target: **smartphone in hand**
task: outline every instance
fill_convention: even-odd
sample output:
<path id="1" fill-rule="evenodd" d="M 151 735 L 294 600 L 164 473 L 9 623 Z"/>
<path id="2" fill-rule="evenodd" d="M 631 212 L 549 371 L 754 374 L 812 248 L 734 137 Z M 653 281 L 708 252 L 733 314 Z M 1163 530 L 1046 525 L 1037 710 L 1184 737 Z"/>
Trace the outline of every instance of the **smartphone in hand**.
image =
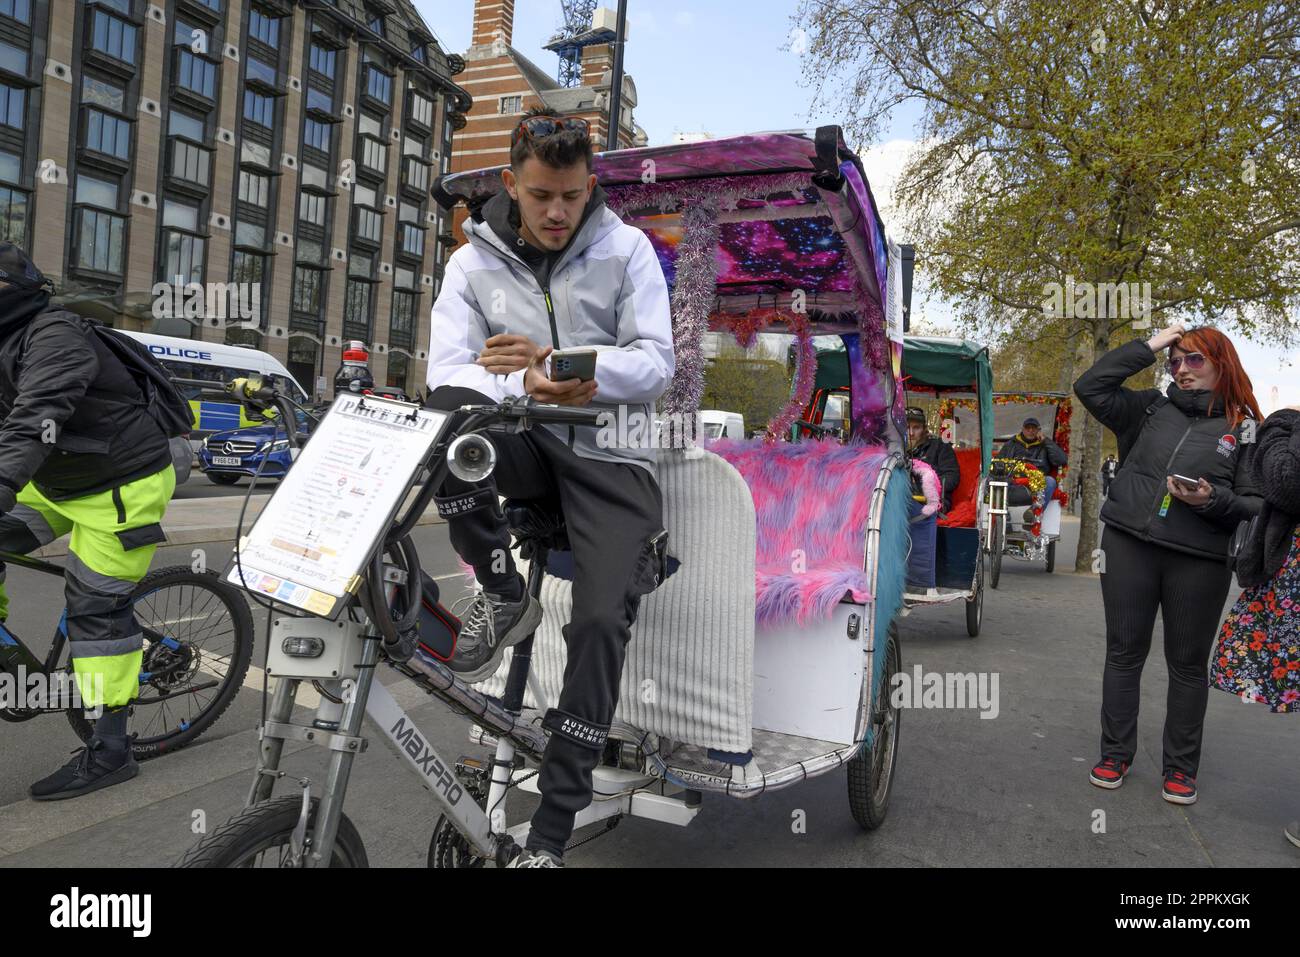
<path id="1" fill-rule="evenodd" d="M 552 381 L 559 382 L 577 378 L 584 382 L 593 380 L 595 376 L 597 350 L 589 348 L 553 351 L 550 357 L 550 373 L 549 377 Z"/>
<path id="2" fill-rule="evenodd" d="M 1189 492 L 1194 492 L 1198 490 L 1199 486 L 1199 480 L 1175 473 L 1172 477 L 1175 483 L 1182 487 Z"/>

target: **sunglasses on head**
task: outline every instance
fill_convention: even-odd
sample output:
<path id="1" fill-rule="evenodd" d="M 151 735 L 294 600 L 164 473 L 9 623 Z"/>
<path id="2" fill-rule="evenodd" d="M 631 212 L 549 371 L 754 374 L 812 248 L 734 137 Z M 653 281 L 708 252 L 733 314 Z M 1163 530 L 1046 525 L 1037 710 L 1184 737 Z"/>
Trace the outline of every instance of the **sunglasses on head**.
<path id="1" fill-rule="evenodd" d="M 1185 365 L 1189 371 L 1197 371 L 1204 367 L 1206 357 L 1200 353 L 1188 353 L 1182 356 L 1172 357 L 1165 364 L 1166 368 L 1171 375 L 1178 373 L 1181 367 Z"/>
<path id="2" fill-rule="evenodd" d="M 511 135 L 511 147 L 515 145 L 522 136 L 532 139 L 541 139 L 563 131 L 576 131 L 588 136 L 590 135 L 590 126 L 587 120 L 579 118 L 557 118 L 545 116 L 533 116 L 522 119 Z"/>

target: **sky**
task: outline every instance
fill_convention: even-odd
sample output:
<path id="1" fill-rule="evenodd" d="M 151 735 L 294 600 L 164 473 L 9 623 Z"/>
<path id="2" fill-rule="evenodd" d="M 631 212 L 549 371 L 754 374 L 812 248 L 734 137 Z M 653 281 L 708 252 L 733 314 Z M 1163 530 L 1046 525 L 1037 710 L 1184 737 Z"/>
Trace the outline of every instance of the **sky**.
<path id="1" fill-rule="evenodd" d="M 676 0 L 628 0 L 629 28 L 624 67 L 636 83 L 639 99 L 633 118 L 646 130 L 651 146 L 671 142 L 675 132 L 707 133 L 714 137 L 769 130 L 811 128 L 842 119 L 829 110 L 813 108 L 814 92 L 803 77 L 800 57 L 791 48 L 800 42 L 793 19 L 798 0 L 767 0 L 683 2 Z M 898 109 L 877 143 L 854 144 L 861 155 L 887 231 L 891 220 L 893 183 L 916 142 L 919 110 L 909 107 Z M 1266 414 L 1279 406 L 1300 405 L 1300 350 L 1283 350 L 1249 342 L 1238 336 L 1233 338 L 1255 386 L 1256 396 Z M 553 75 L 558 62 L 554 54 L 541 48 L 562 23 L 561 0 L 516 0 L 513 46 Z M 447 51 L 463 53 L 470 45 L 473 0 L 415 0 L 415 4 Z M 945 302 L 921 294 L 913 304 L 913 322 L 933 330 L 947 329 L 952 312 Z M 917 250 L 918 283 L 923 285 L 924 250 Z M 891 233 L 892 240 L 906 243 L 907 237 Z M 602 4 L 614 8 L 616 0 Z"/>

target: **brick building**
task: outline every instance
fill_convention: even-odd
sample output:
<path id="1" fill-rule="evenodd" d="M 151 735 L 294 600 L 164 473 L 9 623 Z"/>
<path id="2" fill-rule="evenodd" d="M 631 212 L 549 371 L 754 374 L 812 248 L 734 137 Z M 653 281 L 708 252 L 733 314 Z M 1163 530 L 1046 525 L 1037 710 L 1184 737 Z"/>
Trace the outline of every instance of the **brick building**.
<path id="1" fill-rule="evenodd" d="M 436 293 L 451 231 L 427 192 L 432 179 L 449 168 L 451 131 L 460 126 L 471 99 L 451 78 L 465 64 L 442 49 L 408 0 L 0 0 L 0 237 L 24 247 L 67 297 L 120 327 L 251 345 L 279 357 L 310 393 L 318 375 L 331 376 L 341 357 L 340 340 L 356 338 L 369 344 L 376 381 L 417 389 L 425 379 L 429 308 Z M 158 284 L 242 283 L 259 290 L 255 318 L 243 326 L 208 314 L 158 315 Z"/>
<path id="2" fill-rule="evenodd" d="M 456 135 L 450 168 L 455 172 L 509 163 L 510 135 L 523 113 L 535 106 L 549 106 L 565 116 L 579 116 L 589 121 L 598 150 L 606 140 L 609 123 L 609 98 L 614 51 L 611 43 L 596 44 L 583 49 L 581 86 L 563 88 L 552 76 L 512 46 L 514 0 L 475 0 L 472 45 L 464 56 L 467 66 L 457 81 L 474 99 L 464 130 Z M 635 124 L 633 113 L 638 98 L 632 78 L 624 74 L 618 141 L 620 148 L 647 145 L 646 133 Z M 456 210 L 454 235 L 459 243 L 465 240 L 459 225 L 466 214 L 462 206 Z"/>

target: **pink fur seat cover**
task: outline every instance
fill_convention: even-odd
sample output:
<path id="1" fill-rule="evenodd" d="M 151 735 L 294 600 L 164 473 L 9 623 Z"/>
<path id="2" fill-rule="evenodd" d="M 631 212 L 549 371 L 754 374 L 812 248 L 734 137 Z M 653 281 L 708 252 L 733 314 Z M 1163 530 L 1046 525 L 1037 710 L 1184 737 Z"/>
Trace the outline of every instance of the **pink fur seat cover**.
<path id="1" fill-rule="evenodd" d="M 864 571 L 865 537 L 875 482 L 888 451 L 882 446 L 812 441 L 768 444 L 761 440 L 721 440 L 708 443 L 707 449 L 725 459 L 741 474 L 753 495 L 756 512 L 756 620 L 762 625 L 829 617 L 848 591 L 856 602 L 871 601 L 870 584 Z"/>

